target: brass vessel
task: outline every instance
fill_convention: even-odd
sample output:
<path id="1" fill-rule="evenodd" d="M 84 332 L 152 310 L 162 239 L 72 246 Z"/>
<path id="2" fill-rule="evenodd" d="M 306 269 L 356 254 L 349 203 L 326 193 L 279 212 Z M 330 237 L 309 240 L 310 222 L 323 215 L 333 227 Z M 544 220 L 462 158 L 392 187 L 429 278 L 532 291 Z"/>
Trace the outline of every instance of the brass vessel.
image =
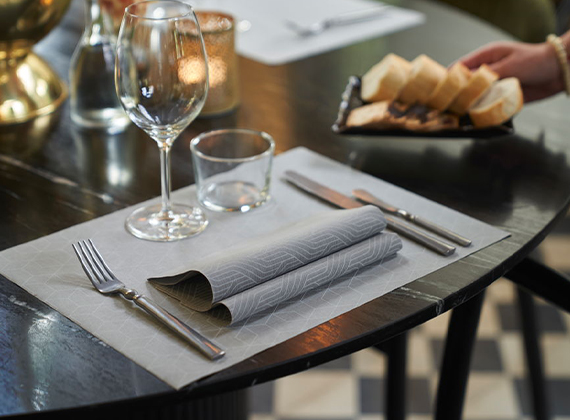
<path id="1" fill-rule="evenodd" d="M 47 114 L 55 110 L 67 98 L 67 88 L 58 76 L 46 62 L 32 52 L 32 47 L 57 25 L 67 10 L 71 0 L 0 0 L 0 125 L 7 125 L 27 121 L 37 116 Z"/>

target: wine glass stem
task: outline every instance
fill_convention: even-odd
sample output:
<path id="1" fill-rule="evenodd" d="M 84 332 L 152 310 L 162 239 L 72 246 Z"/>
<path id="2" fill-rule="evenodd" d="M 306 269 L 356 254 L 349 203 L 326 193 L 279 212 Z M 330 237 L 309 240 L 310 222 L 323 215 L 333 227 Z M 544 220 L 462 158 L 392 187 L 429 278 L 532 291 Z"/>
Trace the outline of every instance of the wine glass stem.
<path id="1" fill-rule="evenodd" d="M 159 146 L 160 150 L 161 178 L 161 186 L 162 206 L 161 213 L 166 216 L 171 209 L 170 196 L 171 189 L 170 174 L 170 152 L 171 148 L 168 144 Z"/>

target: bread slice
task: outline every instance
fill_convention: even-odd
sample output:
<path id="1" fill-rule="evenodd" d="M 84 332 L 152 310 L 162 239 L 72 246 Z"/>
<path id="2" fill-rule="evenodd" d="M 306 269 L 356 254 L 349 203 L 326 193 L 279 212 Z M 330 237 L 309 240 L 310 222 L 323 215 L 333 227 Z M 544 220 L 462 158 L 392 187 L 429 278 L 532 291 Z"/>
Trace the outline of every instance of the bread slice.
<path id="1" fill-rule="evenodd" d="M 382 101 L 369 104 L 356 108 L 350 112 L 346 125 L 353 128 L 358 128 L 382 130 L 393 129 L 402 129 L 419 132 L 427 132 L 454 129 L 458 128 L 459 124 L 458 117 L 454 115 L 440 112 L 426 107 L 425 105 L 409 105 L 397 102 Z"/>
<path id="2" fill-rule="evenodd" d="M 520 111 L 523 105 L 523 95 L 519 80 L 515 77 L 511 77 L 500 80 L 494 83 L 484 96 L 470 109 L 469 115 L 474 126 L 478 128 L 488 127 L 502 124 L 507 121 Z"/>
<path id="3" fill-rule="evenodd" d="M 451 104 L 448 109 L 452 112 L 458 115 L 465 115 L 470 108 L 481 98 L 490 87 L 498 78 L 498 74 L 492 71 L 487 65 L 484 64 L 473 73 L 466 86 L 460 91 L 458 95 Z"/>
<path id="4" fill-rule="evenodd" d="M 427 102 L 427 105 L 432 108 L 441 111 L 446 110 L 459 93 L 467 84 L 471 76 L 470 70 L 464 65 L 458 62 L 449 69 L 445 78 L 438 84 Z"/>
<path id="5" fill-rule="evenodd" d="M 404 120 L 403 127 L 408 130 L 418 132 L 438 132 L 448 130 L 459 129 L 459 118 L 453 114 L 441 113 L 438 111 L 433 110 L 427 113 L 425 117 L 411 118 L 407 118 Z"/>
<path id="6" fill-rule="evenodd" d="M 408 104 L 415 104 L 413 103 L 425 104 L 439 83 L 446 77 L 447 71 L 444 67 L 425 55 L 422 54 L 412 61 L 412 67 L 407 82 L 399 94 L 397 99 L 402 102 Z"/>
<path id="7" fill-rule="evenodd" d="M 398 125 L 391 116 L 389 109 L 390 101 L 382 101 L 380 102 L 376 102 L 359 107 L 352 110 L 349 115 L 346 122 L 346 127 L 352 127 L 378 129 L 385 129 L 394 128 Z"/>
<path id="8" fill-rule="evenodd" d="M 361 92 L 361 98 L 366 102 L 375 102 L 387 100 L 394 100 L 406 82 L 411 68 L 411 63 L 399 56 L 391 53 L 385 56 L 379 63 L 374 66 L 362 77 Z"/>

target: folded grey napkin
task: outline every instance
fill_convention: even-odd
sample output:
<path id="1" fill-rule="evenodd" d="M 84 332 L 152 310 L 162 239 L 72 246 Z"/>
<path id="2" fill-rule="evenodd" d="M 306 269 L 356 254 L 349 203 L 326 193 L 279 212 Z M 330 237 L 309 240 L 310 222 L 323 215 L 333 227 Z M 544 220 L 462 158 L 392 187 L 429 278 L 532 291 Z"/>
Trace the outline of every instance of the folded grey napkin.
<path id="1" fill-rule="evenodd" d="M 155 287 L 180 301 L 184 305 L 199 312 L 212 310 L 229 325 L 244 320 L 260 312 L 366 266 L 378 263 L 395 255 L 403 247 L 400 238 L 392 233 L 385 233 L 386 221 L 381 211 L 374 206 L 365 206 L 360 208 L 325 212 L 264 236 L 219 253 L 205 260 L 195 263 L 189 271 L 169 276 L 148 279 Z"/>

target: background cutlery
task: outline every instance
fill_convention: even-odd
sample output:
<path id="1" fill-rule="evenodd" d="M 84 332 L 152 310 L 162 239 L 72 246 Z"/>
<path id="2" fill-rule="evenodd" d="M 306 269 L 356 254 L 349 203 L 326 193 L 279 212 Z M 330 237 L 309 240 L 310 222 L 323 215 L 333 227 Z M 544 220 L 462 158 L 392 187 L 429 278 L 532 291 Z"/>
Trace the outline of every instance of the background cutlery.
<path id="1" fill-rule="evenodd" d="M 307 192 L 339 207 L 347 209 L 361 207 L 363 204 L 355 200 L 336 191 L 318 183 L 294 171 L 289 170 L 284 173 L 285 179 L 294 185 Z M 391 230 L 400 234 L 442 255 L 447 256 L 452 255 L 455 251 L 455 247 L 451 246 L 440 240 L 411 227 L 399 222 L 388 216 L 386 218 L 388 226 Z"/>
<path id="2" fill-rule="evenodd" d="M 305 37 L 317 35 L 329 28 L 357 23 L 376 19 L 384 15 L 388 9 L 392 8 L 392 6 L 380 6 L 377 7 L 343 13 L 336 16 L 318 21 L 308 25 L 302 25 L 290 20 L 285 20 L 285 25 L 300 36 Z"/>
<path id="3" fill-rule="evenodd" d="M 363 202 L 374 205 L 378 207 L 385 212 L 393 214 L 401 217 L 450 240 L 462 246 L 467 246 L 471 245 L 472 241 L 448 229 L 438 225 L 426 219 L 411 213 L 403 209 L 395 207 L 379 199 L 363 189 L 356 189 L 352 191 L 352 195 Z"/>

